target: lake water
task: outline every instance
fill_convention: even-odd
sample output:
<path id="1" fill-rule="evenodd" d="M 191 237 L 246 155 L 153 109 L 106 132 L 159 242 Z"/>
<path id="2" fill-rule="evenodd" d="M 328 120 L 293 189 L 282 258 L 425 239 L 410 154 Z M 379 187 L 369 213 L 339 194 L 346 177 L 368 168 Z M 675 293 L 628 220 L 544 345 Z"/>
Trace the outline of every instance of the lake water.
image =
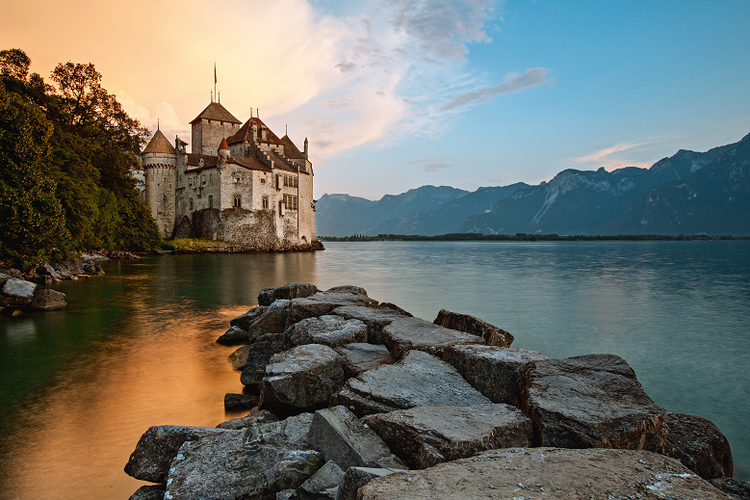
<path id="1" fill-rule="evenodd" d="M 126 499 L 142 484 L 121 471 L 141 434 L 150 426 L 166 424 L 212 426 L 234 416 L 223 412 L 223 394 L 242 390 L 238 375 L 225 361 L 234 348 L 221 346 L 213 341 L 228 328 L 228 321 L 255 305 L 260 289 L 292 282 L 312 282 L 322 289 L 343 284 L 362 285 L 374 299 L 396 303 L 421 318 L 432 320 L 441 308 L 474 315 L 511 332 L 516 337 L 513 347 L 533 349 L 555 358 L 592 353 L 615 353 L 629 361 L 650 397 L 668 410 L 702 416 L 716 423 L 732 444 L 736 479 L 750 480 L 750 296 L 750 242 L 426 242 L 328 243 L 326 251 L 310 254 L 161 256 L 131 262 L 105 261 L 105 276 L 54 285 L 68 295 L 69 309 L 18 318 L 0 318 L 0 499 Z"/>

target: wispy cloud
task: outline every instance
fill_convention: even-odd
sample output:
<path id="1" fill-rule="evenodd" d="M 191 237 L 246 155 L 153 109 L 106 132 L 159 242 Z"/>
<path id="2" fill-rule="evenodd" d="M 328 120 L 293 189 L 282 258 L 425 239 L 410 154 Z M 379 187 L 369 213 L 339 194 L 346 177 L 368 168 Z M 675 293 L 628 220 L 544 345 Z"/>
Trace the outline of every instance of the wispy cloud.
<path id="1" fill-rule="evenodd" d="M 546 76 L 549 71 L 547 68 L 529 68 L 521 75 L 513 74 L 506 76 L 506 81 L 495 86 L 485 87 L 453 97 L 449 102 L 442 106 L 441 111 L 447 111 L 471 104 L 489 101 L 495 95 L 512 92 L 518 92 L 525 89 L 541 85 L 548 82 Z"/>
<path id="2" fill-rule="evenodd" d="M 424 172 L 434 172 L 438 170 L 438 169 L 442 169 L 451 167 L 451 165 L 446 163 L 443 163 L 437 162 L 435 163 L 431 163 L 423 166 L 422 168 Z"/>
<path id="3" fill-rule="evenodd" d="M 646 167 L 650 166 L 650 164 L 635 160 L 630 160 L 619 153 L 621 153 L 632 150 L 648 144 L 648 142 L 622 142 L 607 148 L 602 149 L 588 155 L 577 158 L 573 158 L 566 161 L 581 164 L 591 164 L 596 167 L 603 167 L 609 171 L 629 166 Z"/>

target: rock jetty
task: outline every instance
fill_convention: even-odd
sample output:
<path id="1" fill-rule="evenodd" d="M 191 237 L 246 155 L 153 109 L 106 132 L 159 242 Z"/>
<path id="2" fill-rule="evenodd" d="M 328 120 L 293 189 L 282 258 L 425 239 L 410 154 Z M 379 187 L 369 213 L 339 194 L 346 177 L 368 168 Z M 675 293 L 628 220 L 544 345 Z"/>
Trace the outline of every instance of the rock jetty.
<path id="1" fill-rule="evenodd" d="M 135 492 L 131 499 L 196 500 L 200 499 L 351 500 L 453 498 L 594 499 L 714 499 L 747 498 L 748 484 L 734 480 L 730 445 L 716 426 L 707 420 L 662 409 L 648 397 L 625 359 L 604 353 L 553 360 L 537 352 L 511 348 L 512 334 L 476 318 L 442 309 L 433 323 L 414 317 L 396 305 L 374 301 L 361 286 L 340 286 L 322 292 L 313 285 L 296 283 L 261 291 L 258 306 L 231 321 L 229 330 L 216 342 L 241 345 L 228 359 L 246 388 L 243 394 L 225 396 L 227 409 L 248 408 L 248 415 L 224 422 L 216 428 L 156 426 L 144 432 L 126 466 L 125 473 L 149 483 Z"/>

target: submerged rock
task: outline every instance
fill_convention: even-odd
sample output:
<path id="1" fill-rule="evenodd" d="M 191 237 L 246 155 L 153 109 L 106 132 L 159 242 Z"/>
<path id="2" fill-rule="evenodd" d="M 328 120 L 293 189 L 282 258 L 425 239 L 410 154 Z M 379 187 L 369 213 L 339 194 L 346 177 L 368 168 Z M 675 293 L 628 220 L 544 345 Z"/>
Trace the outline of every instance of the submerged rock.
<path id="1" fill-rule="evenodd" d="M 65 300 L 66 294 L 52 289 L 42 289 L 35 292 L 33 300 L 30 305 L 31 310 L 47 311 L 52 310 L 57 310 L 66 308 L 68 304 Z"/>

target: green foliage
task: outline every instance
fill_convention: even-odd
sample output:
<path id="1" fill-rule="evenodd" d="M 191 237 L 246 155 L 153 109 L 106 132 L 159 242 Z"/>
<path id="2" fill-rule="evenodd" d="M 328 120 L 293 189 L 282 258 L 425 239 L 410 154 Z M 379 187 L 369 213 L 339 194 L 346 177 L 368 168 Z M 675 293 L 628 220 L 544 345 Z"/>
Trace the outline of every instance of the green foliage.
<path id="1" fill-rule="evenodd" d="M 51 75 L 58 88 L 49 87 L 37 73 L 29 74 L 30 60 L 21 49 L 0 50 L 0 259 L 13 259 L 16 264 L 25 267 L 56 252 L 64 254 L 70 251 L 100 247 L 129 250 L 156 250 L 162 241 L 147 207 L 140 201 L 130 172 L 137 164 L 137 155 L 148 137 L 148 130 L 126 114 L 114 96 L 101 87 L 101 76 L 92 64 L 59 63 Z"/>

